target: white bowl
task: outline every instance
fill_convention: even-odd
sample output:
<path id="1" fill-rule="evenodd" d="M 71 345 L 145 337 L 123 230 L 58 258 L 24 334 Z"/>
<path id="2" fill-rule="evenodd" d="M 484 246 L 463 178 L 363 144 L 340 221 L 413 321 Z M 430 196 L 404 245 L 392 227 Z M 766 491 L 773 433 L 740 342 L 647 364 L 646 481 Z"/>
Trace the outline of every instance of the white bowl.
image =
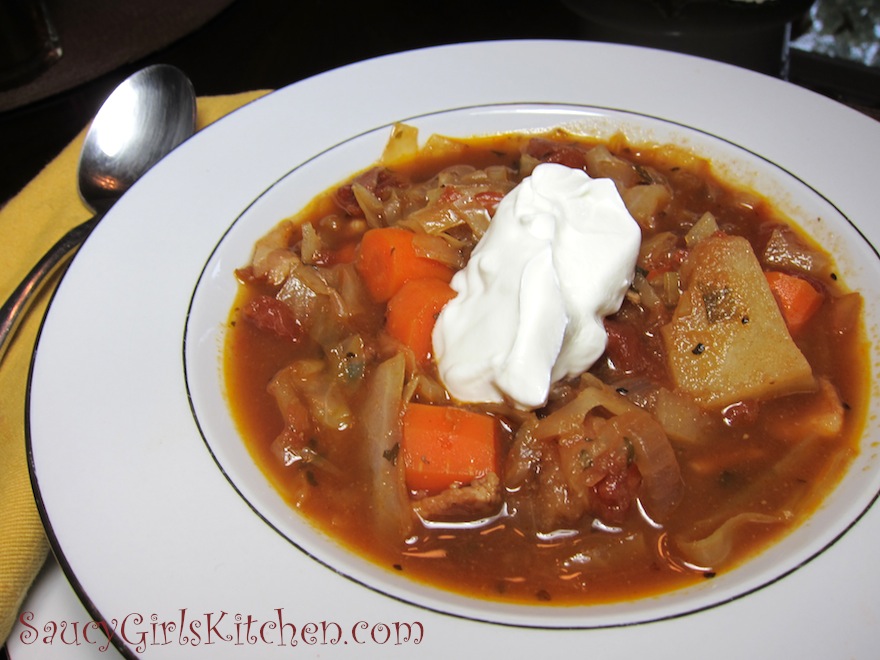
<path id="1" fill-rule="evenodd" d="M 303 552 L 321 564 L 365 586 L 409 603 L 471 619 L 510 625 L 561 628 L 585 628 L 615 626 L 666 619 L 713 607 L 756 591 L 797 570 L 835 543 L 865 512 L 880 492 L 880 474 L 874 449 L 880 434 L 876 396 L 872 400 L 859 454 L 840 483 L 811 518 L 779 542 L 739 568 L 696 586 L 641 600 L 605 605 L 560 607 L 515 605 L 474 599 L 416 583 L 377 566 L 351 552 L 294 512 L 275 490 L 250 455 L 231 415 L 224 384 L 222 356 L 227 319 L 238 289 L 233 270 L 248 263 L 256 240 L 279 222 L 300 210 L 316 195 L 378 160 L 391 129 L 388 125 L 337 144 L 300 165 L 265 191 L 225 232 L 202 272 L 193 296 L 186 327 L 185 364 L 187 388 L 200 431 L 220 470 L 257 515 L 291 543 L 291 552 Z M 666 143 L 678 145 L 710 160 L 721 177 L 750 188 L 774 201 L 777 207 L 836 257 L 838 273 L 852 289 L 867 291 L 880 279 L 880 261 L 874 249 L 849 220 L 819 191 L 768 160 L 722 138 L 655 117 L 597 107 L 553 104 L 503 104 L 480 106 L 400 119 L 418 128 L 423 138 L 433 133 L 461 137 L 517 131 L 539 131 L 562 126 L 573 132 L 603 138 L 621 132 L 633 143 Z M 866 326 L 874 337 L 880 316 L 878 307 L 866 304 Z M 877 341 L 871 341 L 871 366 L 880 363 Z"/>

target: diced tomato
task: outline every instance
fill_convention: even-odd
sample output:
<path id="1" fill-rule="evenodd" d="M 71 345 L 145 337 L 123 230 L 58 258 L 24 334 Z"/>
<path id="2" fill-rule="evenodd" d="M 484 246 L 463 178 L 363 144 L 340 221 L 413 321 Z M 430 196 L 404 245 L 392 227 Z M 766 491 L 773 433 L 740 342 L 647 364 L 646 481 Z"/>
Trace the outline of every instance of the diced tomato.
<path id="1" fill-rule="evenodd" d="M 637 328 L 627 323 L 606 318 L 604 324 L 607 334 L 606 355 L 614 368 L 622 373 L 631 374 L 637 373 L 649 376 L 660 376 L 665 373 L 663 358 L 659 353 L 659 348 L 650 346 L 647 337 L 639 332 Z"/>
<path id="2" fill-rule="evenodd" d="M 475 194 L 473 199 L 489 212 L 490 215 L 494 215 L 500 202 L 504 195 L 501 191 L 486 191 Z"/>
<path id="3" fill-rule="evenodd" d="M 548 162 L 559 163 L 573 168 L 582 169 L 586 169 L 586 158 L 583 151 L 575 146 L 563 144 L 543 138 L 533 138 L 529 142 L 526 148 L 527 154 L 543 162 Z"/>
<path id="4" fill-rule="evenodd" d="M 243 310 L 244 318 L 261 330 L 270 332 L 280 337 L 293 340 L 299 340 L 302 336 L 302 327 L 289 308 L 282 302 L 271 296 L 262 295 L 252 300 Z"/>
<path id="5" fill-rule="evenodd" d="M 388 189 L 401 185 L 399 180 L 395 174 L 389 170 L 377 167 L 371 169 L 355 178 L 353 182 L 342 186 L 335 191 L 334 200 L 339 207 L 351 216 L 360 217 L 363 213 L 355 197 L 352 188 L 354 182 L 361 185 L 380 199 L 385 199 L 388 195 Z"/>
<path id="6" fill-rule="evenodd" d="M 667 253 L 660 255 L 652 255 L 652 258 L 643 265 L 648 271 L 647 278 L 650 282 L 668 272 L 679 270 L 688 253 L 686 249 L 682 248 L 673 248 Z"/>
<path id="7" fill-rule="evenodd" d="M 437 203 L 448 203 L 453 202 L 463 197 L 462 193 L 453 185 L 447 185 L 443 187 L 441 194 L 437 198 Z"/>
<path id="8" fill-rule="evenodd" d="M 608 523 L 618 523 L 623 521 L 636 497 L 641 483 L 641 476 L 635 464 L 631 464 L 623 470 L 611 472 L 593 488 L 596 499 L 596 512 L 599 518 Z"/>
<path id="9" fill-rule="evenodd" d="M 471 199 L 484 208 L 490 215 L 494 215 L 497 207 L 504 195 L 501 191 L 493 190 L 488 190 L 475 193 Z M 455 186 L 451 185 L 445 187 L 440 195 L 436 200 L 439 205 L 450 204 L 463 197 L 463 194 Z"/>

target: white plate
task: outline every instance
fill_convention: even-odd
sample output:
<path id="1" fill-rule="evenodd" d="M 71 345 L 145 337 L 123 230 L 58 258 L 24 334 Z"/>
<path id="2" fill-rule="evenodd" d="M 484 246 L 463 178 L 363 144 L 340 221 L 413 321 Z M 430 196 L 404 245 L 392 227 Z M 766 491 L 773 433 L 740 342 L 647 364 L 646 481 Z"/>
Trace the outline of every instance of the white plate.
<path id="1" fill-rule="evenodd" d="M 880 620 L 880 567 L 865 556 L 880 538 L 880 515 L 869 507 L 880 487 L 880 471 L 869 443 L 880 436 L 874 425 L 857 468 L 804 532 L 749 565 L 732 580 L 715 580 L 709 589 L 627 607 L 525 611 L 460 599 L 395 581 L 311 534 L 260 480 L 231 433 L 218 382 L 219 310 L 229 297 L 227 274 L 247 258 L 240 248 L 315 192 L 375 159 L 389 124 L 403 119 L 445 132 L 473 133 L 556 123 L 564 117 L 607 126 L 622 122 L 653 134 L 684 140 L 730 164 L 731 173 L 771 192 L 839 255 L 845 279 L 866 291 L 873 334 L 880 314 L 872 303 L 870 285 L 880 274 L 874 249 L 878 238 L 872 154 L 880 153 L 880 125 L 836 103 L 785 83 L 725 65 L 663 52 L 579 42 L 493 42 L 415 51 L 357 64 L 295 84 L 234 113 L 191 139 L 138 183 L 114 208 L 79 253 L 52 303 L 35 358 L 29 400 L 29 445 L 40 504 L 59 559 L 93 616 L 128 626 L 113 639 L 129 653 L 177 657 L 183 652 L 277 654 L 278 631 L 265 628 L 266 638 L 247 639 L 246 618 L 295 624 L 329 622 L 344 635 L 338 644 L 298 642 L 297 654 L 384 656 L 395 643 L 395 622 L 420 623 L 424 639 L 398 645 L 426 655 L 564 649 L 583 644 L 606 658 L 675 648 L 686 640 L 709 647 L 716 658 L 787 654 L 858 657 L 875 650 L 872 629 Z M 208 628 L 224 615 L 208 645 Z M 160 624 L 185 620 L 174 630 Z"/>
<path id="2" fill-rule="evenodd" d="M 62 643 L 60 634 L 50 644 L 46 640 L 48 633 L 43 627 L 50 622 L 63 622 L 88 622 L 92 617 L 84 607 L 57 562 L 50 556 L 34 582 L 20 610 L 19 618 L 7 639 L 5 649 L 10 660 L 96 660 L 100 658 L 110 660 L 121 658 L 104 635 L 87 632 L 88 640 L 79 635 L 79 645 L 67 634 L 64 639 L 70 643 Z"/>

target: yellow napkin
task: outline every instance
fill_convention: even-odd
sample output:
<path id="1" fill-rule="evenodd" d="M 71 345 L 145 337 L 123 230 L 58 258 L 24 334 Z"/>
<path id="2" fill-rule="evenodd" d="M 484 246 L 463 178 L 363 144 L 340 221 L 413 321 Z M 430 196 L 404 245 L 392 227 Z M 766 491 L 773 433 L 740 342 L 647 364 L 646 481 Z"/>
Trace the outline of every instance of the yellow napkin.
<path id="1" fill-rule="evenodd" d="M 47 556 L 48 544 L 35 504 L 26 461 L 24 420 L 26 379 L 37 332 L 54 283 L 48 283 L 22 322 L 0 366 L 0 647 L 6 641 L 28 589 Z M 76 172 L 80 150 L 85 133 L 85 128 L 44 170 L 0 211 L 0 300 L 5 300 L 42 254 L 71 227 L 88 219 L 91 214 L 80 200 L 77 189 Z M 231 111 L 263 95 L 265 90 L 225 96 L 199 97 L 196 128 L 201 128 Z"/>

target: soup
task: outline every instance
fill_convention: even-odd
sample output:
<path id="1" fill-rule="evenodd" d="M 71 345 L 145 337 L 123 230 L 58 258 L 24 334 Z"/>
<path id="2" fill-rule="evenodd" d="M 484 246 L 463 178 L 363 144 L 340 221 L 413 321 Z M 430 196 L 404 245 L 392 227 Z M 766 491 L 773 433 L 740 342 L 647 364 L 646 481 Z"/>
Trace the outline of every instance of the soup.
<path id="1" fill-rule="evenodd" d="M 504 135 L 461 140 L 433 137 L 419 150 L 411 129 L 397 126 L 382 161 L 319 196 L 303 211 L 280 224 L 256 244 L 252 261 L 237 272 L 241 288 L 229 322 L 224 357 L 229 402 L 249 451 L 275 487 L 296 510 L 353 551 L 414 580 L 475 597 L 518 603 L 588 604 L 644 597 L 704 581 L 735 567 L 802 523 L 837 483 L 856 453 L 868 396 L 868 372 L 859 293 L 850 292 L 835 274 L 833 259 L 760 197 L 719 180 L 709 163 L 672 147 L 631 145 L 621 137 L 602 143 L 556 131 L 543 135 Z M 632 282 L 618 311 L 603 319 L 607 342 L 603 356 L 586 372 L 554 382 L 544 404 L 531 408 L 508 402 L 458 402 L 448 393 L 434 359 L 431 335 L 436 317 L 455 294 L 449 285 L 490 225 L 500 201 L 540 164 L 550 162 L 613 180 L 642 237 Z"/>

